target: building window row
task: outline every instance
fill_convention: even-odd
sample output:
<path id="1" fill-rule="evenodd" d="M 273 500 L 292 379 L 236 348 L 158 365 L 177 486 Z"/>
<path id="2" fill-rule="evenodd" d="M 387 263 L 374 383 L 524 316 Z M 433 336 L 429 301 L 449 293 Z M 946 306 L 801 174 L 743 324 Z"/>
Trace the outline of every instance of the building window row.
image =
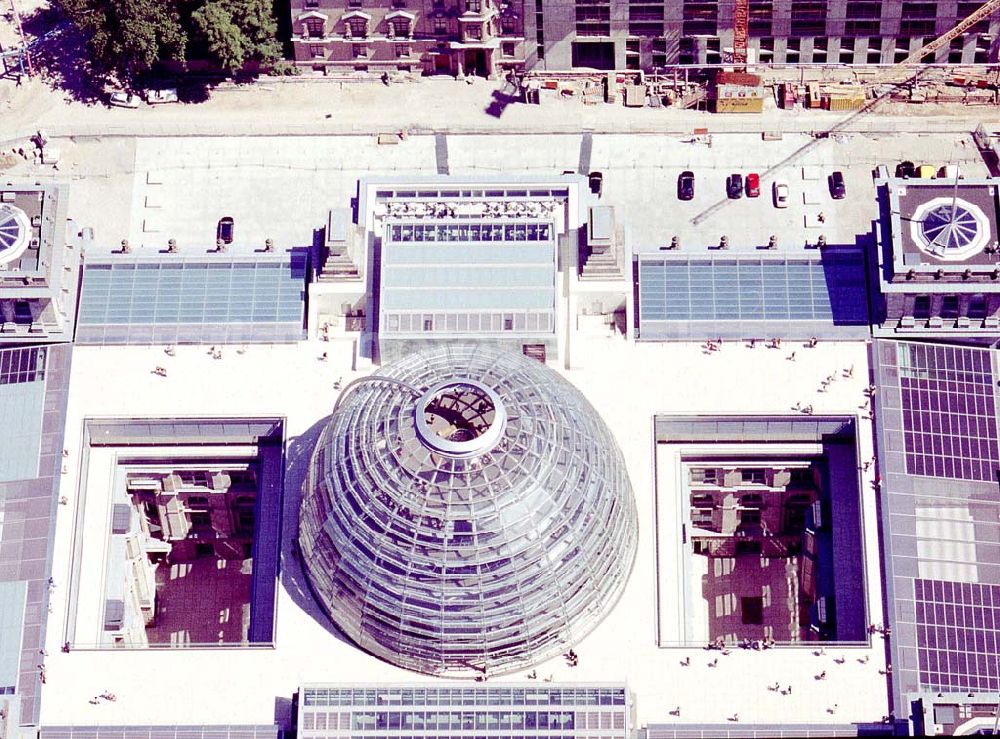
<path id="1" fill-rule="evenodd" d="M 927 320 L 934 316 L 944 319 L 956 319 L 963 317 L 962 302 L 958 295 L 947 295 L 941 296 L 935 312 L 935 303 L 934 296 L 928 295 L 919 295 L 914 298 L 913 309 L 913 318 L 919 320 Z M 970 319 L 983 320 L 989 315 L 989 308 L 987 299 L 985 295 L 980 294 L 971 296 L 965 305 L 964 316 Z"/>

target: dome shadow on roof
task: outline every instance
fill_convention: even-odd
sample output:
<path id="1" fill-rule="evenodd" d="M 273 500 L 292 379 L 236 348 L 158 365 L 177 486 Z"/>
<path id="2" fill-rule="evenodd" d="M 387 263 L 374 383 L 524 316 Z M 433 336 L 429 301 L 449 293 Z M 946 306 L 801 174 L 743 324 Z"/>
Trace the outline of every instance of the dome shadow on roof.
<path id="1" fill-rule="evenodd" d="M 638 517 L 621 453 L 608 428 L 582 394 L 554 371 L 524 356 L 481 345 L 458 345 L 413 354 L 345 388 L 315 451 L 303 494 L 299 535 L 303 564 L 321 606 L 356 644 L 391 663 L 424 673 L 462 677 L 511 672 L 563 652 L 598 624 L 620 596 L 635 558 Z"/>

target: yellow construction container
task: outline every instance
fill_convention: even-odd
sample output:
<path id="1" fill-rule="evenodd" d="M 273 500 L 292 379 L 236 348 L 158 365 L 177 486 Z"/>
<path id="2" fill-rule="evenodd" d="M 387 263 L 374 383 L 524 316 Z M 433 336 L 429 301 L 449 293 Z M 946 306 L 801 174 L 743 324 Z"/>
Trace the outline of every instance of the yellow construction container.
<path id="1" fill-rule="evenodd" d="M 763 110 L 763 100 L 760 98 L 720 98 L 715 101 L 715 111 L 718 113 L 761 113 Z"/>
<path id="2" fill-rule="evenodd" d="M 832 111 L 838 111 L 857 110 L 865 106 L 866 99 L 864 94 L 855 94 L 851 95 L 830 95 L 828 99 L 828 109 Z"/>

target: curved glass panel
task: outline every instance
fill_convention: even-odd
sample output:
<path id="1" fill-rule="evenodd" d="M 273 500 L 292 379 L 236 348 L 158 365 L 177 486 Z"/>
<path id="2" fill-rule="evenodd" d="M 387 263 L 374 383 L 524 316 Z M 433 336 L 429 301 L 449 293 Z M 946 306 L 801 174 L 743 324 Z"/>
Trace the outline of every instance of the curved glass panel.
<path id="1" fill-rule="evenodd" d="M 479 345 L 451 345 L 413 354 L 346 389 L 315 451 L 303 497 L 299 536 L 304 565 L 320 603 L 333 620 L 360 646 L 394 664 L 425 673 L 459 676 L 508 672 L 564 652 L 600 622 L 621 594 L 635 556 L 637 531 L 635 504 L 620 450 L 606 425 L 578 390 L 543 364 L 514 353 Z"/>

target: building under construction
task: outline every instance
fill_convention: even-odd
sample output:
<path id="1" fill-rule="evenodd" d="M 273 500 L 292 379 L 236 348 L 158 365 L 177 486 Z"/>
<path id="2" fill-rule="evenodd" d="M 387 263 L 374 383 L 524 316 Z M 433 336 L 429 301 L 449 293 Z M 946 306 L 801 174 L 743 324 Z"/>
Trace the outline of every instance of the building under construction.
<path id="1" fill-rule="evenodd" d="M 302 65 L 324 70 L 395 69 L 451 74 L 495 74 L 501 67 L 532 70 L 566 70 L 578 68 L 651 70 L 669 65 L 739 64 L 744 57 L 750 64 L 893 64 L 901 62 L 930 42 L 960 25 L 983 6 L 975 0 L 792 0 L 785 2 L 765 0 L 573 0 L 572 4 L 550 0 L 463 0 L 455 5 L 441 0 L 373 0 L 361 8 L 361 0 L 291 0 L 295 59 Z M 1000 17 L 995 8 L 922 60 L 957 65 L 996 63 L 1000 44 Z"/>

